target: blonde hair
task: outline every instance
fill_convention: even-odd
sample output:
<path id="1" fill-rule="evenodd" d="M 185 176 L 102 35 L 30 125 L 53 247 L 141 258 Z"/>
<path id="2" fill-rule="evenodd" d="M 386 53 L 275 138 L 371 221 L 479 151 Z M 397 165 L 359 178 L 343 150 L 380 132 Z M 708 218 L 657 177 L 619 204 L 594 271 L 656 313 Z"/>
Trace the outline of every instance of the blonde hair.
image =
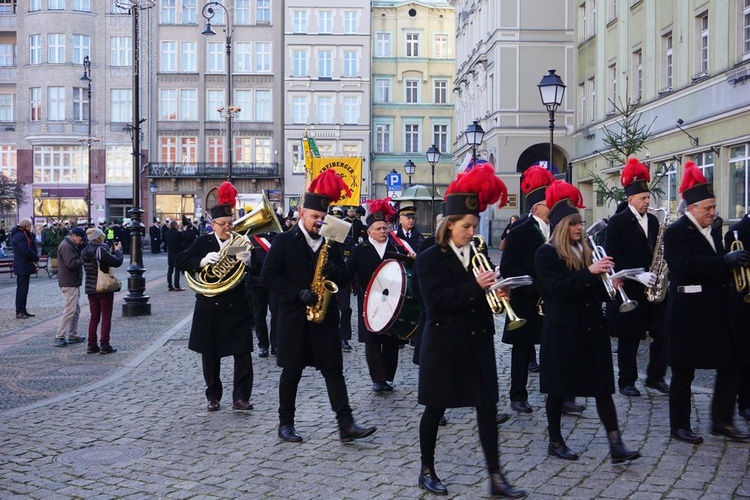
<path id="1" fill-rule="evenodd" d="M 448 216 L 444 216 L 437 224 L 435 235 L 435 242 L 438 246 L 445 247 L 449 246 L 449 241 L 451 237 L 451 232 L 448 228 L 448 222 L 456 222 L 462 219 L 466 215 L 450 215 Z"/>
<path id="2" fill-rule="evenodd" d="M 555 226 L 550 236 L 548 243 L 555 248 L 560 259 L 564 261 L 568 269 L 572 271 L 577 271 L 589 266 L 593 260 L 592 252 L 585 240 L 585 232 L 582 231 L 582 253 L 574 250 L 570 240 L 569 231 L 569 226 L 583 222 L 579 213 L 574 213 L 565 217 L 559 222 Z"/>

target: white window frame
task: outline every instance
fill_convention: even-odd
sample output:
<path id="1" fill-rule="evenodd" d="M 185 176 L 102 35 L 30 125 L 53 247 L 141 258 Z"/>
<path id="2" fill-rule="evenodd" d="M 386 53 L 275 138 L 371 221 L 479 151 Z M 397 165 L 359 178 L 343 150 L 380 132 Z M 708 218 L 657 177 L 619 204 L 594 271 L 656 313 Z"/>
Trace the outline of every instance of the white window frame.
<path id="1" fill-rule="evenodd" d="M 344 34 L 357 34 L 359 29 L 359 10 L 344 10 L 342 14 L 343 22 L 343 30 Z"/>
<path id="2" fill-rule="evenodd" d="M 420 58 L 420 51 L 421 33 L 416 31 L 408 31 L 404 33 L 405 57 L 410 58 Z"/>
<path id="3" fill-rule="evenodd" d="M 161 51 L 160 56 L 161 64 L 161 73 L 173 73 L 177 72 L 177 41 L 169 40 L 163 40 L 161 43 Z"/>
<path id="4" fill-rule="evenodd" d="M 375 77 L 375 94 L 374 103 L 389 103 L 393 102 L 393 83 L 392 78 Z"/>
<path id="5" fill-rule="evenodd" d="M 115 145 L 106 145 L 106 182 L 109 184 L 132 184 L 133 158 L 131 145 Z"/>
<path id="6" fill-rule="evenodd" d="M 47 121 L 66 121 L 66 88 L 63 86 L 49 86 L 47 89 L 47 104 L 48 114 Z"/>
<path id="7" fill-rule="evenodd" d="M 272 103 L 272 91 L 269 89 L 255 89 L 254 94 L 255 122 L 272 122 L 272 113 L 271 109 Z"/>
<path id="8" fill-rule="evenodd" d="M 360 76 L 359 73 L 359 55 L 358 51 L 354 50 L 343 50 L 342 55 L 343 63 L 343 67 L 342 76 L 352 78 Z"/>
<path id="9" fill-rule="evenodd" d="M 409 121 L 405 120 L 403 128 L 403 136 L 404 152 L 408 154 L 416 154 L 421 152 L 422 134 L 422 125 L 421 121 Z"/>
<path id="10" fill-rule="evenodd" d="M 160 24 L 172 25 L 176 24 L 176 0 L 160 0 Z"/>
<path id="11" fill-rule="evenodd" d="M 305 10 L 300 10 L 296 9 L 291 11 L 292 21 L 292 32 L 295 34 L 306 34 L 308 31 L 308 12 Z"/>
<path id="12" fill-rule="evenodd" d="M 421 103 L 421 79 L 406 78 L 404 81 L 404 102 L 408 104 L 417 104 Z"/>
<path id="13" fill-rule="evenodd" d="M 381 57 L 385 58 L 392 57 L 392 32 L 377 31 L 375 34 L 375 57 Z"/>
<path id="14" fill-rule="evenodd" d="M 33 166 L 35 183 L 56 184 L 75 184 L 82 183 L 86 177 L 82 174 L 85 166 L 84 154 L 81 147 L 77 145 L 41 145 L 33 147 Z"/>
<path id="15" fill-rule="evenodd" d="M 226 73 L 226 55 L 224 49 L 224 42 L 207 42 L 206 73 Z"/>
<path id="16" fill-rule="evenodd" d="M 332 78 L 333 74 L 333 50 L 319 50 L 318 53 L 318 78 Z"/>
<path id="17" fill-rule="evenodd" d="M 393 121 L 375 121 L 375 132 L 373 135 L 373 152 L 377 153 L 386 154 L 393 152 Z"/>
<path id="18" fill-rule="evenodd" d="M 180 67 L 181 72 L 186 73 L 195 73 L 197 70 L 197 43 L 193 41 L 191 42 L 185 41 L 181 42 Z"/>
<path id="19" fill-rule="evenodd" d="M 42 87 L 29 87 L 29 113 L 30 121 L 35 122 L 42 120 L 43 106 Z"/>
<path id="20" fill-rule="evenodd" d="M 271 13 L 270 0 L 256 0 L 256 24 L 271 24 Z"/>
<path id="21" fill-rule="evenodd" d="M 291 98 L 292 124 L 308 124 L 308 115 L 309 103 L 307 97 L 299 96 L 292 96 Z"/>
<path id="22" fill-rule="evenodd" d="M 608 74 L 607 103 L 606 102 L 607 115 L 615 114 L 617 103 L 617 63 L 613 63 L 609 65 L 607 70 Z"/>
<path id="23" fill-rule="evenodd" d="M 197 0 L 182 0 L 181 5 L 181 23 L 184 24 L 193 25 L 197 24 Z"/>
<path id="24" fill-rule="evenodd" d="M 234 89 L 233 104 L 241 109 L 236 118 L 237 121 L 249 122 L 253 120 L 253 93 L 252 89 Z"/>
<path id="25" fill-rule="evenodd" d="M 217 109 L 226 105 L 225 93 L 225 89 L 212 89 L 206 89 L 206 98 L 207 104 L 206 121 L 213 121 L 217 122 L 223 120 L 218 110 Z"/>
<path id="26" fill-rule="evenodd" d="M 333 10 L 319 10 L 317 16 L 318 14 L 318 34 L 333 34 Z"/>
<path id="27" fill-rule="evenodd" d="M 309 77 L 309 72 L 308 63 L 309 55 L 307 50 L 292 50 L 292 67 L 291 76 L 300 78 Z"/>
<path id="28" fill-rule="evenodd" d="M 434 33 L 433 36 L 433 57 L 440 59 L 446 59 L 450 57 L 449 35 L 446 33 Z"/>
<path id="29" fill-rule="evenodd" d="M 449 80 L 442 78 L 434 78 L 433 81 L 433 104 L 449 104 Z"/>
<path id="30" fill-rule="evenodd" d="M 663 36 L 664 56 L 664 87 L 670 90 L 673 89 L 673 65 L 674 61 L 673 54 L 673 35 L 671 31 Z"/>
<path id="31" fill-rule="evenodd" d="M 110 38 L 110 65 L 112 66 L 123 67 L 132 66 L 132 36 L 114 36 Z"/>
<path id="32" fill-rule="evenodd" d="M 113 123 L 128 123 L 132 122 L 133 101 L 132 103 L 132 90 L 131 88 L 114 88 L 110 90 L 110 121 Z"/>
<path id="33" fill-rule="evenodd" d="M 65 33 L 48 33 L 47 37 L 48 41 L 48 57 L 47 64 L 61 64 L 65 63 Z"/>
<path id="34" fill-rule="evenodd" d="M 331 96 L 319 96 L 317 99 L 317 120 L 319 124 L 333 124 L 334 104 L 334 98 Z"/>
<path id="35" fill-rule="evenodd" d="M 436 145 L 442 154 L 450 154 L 451 150 L 451 142 L 450 138 L 451 130 L 449 121 L 433 121 L 432 126 L 432 144 Z"/>
<path id="36" fill-rule="evenodd" d="M 709 34 L 710 21 L 708 13 L 698 16 L 698 55 L 697 60 L 700 73 L 709 74 L 709 64 L 710 52 L 709 41 L 710 43 Z"/>
<path id="37" fill-rule="evenodd" d="M 344 97 L 342 105 L 343 109 L 343 123 L 346 125 L 357 125 L 359 122 L 361 103 L 359 97 Z"/>
<path id="38" fill-rule="evenodd" d="M 91 35 L 73 34 L 73 64 L 83 64 L 84 58 L 89 55 L 90 58 L 91 50 Z"/>
<path id="39" fill-rule="evenodd" d="M 37 65 L 42 63 L 42 47 L 41 34 L 33 34 L 29 36 L 29 65 Z"/>
<path id="40" fill-rule="evenodd" d="M 0 122 L 17 122 L 16 105 L 17 100 L 15 93 L 5 92 L 0 95 Z"/>
<path id="41" fill-rule="evenodd" d="M 272 47 L 271 42 L 255 42 L 255 73 L 270 73 L 272 69 L 271 65 Z"/>
<path id="42" fill-rule="evenodd" d="M 72 106 L 73 114 L 72 119 L 79 122 L 88 120 L 90 109 L 90 104 L 88 98 L 88 89 L 81 87 L 73 87 Z"/>
<path id="43" fill-rule="evenodd" d="M 253 42 L 248 41 L 246 42 L 236 42 L 235 44 L 233 68 L 233 72 L 246 74 L 253 72 L 253 55 L 254 51 L 253 46 Z"/>

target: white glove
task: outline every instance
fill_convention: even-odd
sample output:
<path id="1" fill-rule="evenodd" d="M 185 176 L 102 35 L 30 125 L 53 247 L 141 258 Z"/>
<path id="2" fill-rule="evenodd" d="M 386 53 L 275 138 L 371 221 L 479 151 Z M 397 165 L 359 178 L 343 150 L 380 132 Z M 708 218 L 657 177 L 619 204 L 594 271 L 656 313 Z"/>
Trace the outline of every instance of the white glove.
<path id="1" fill-rule="evenodd" d="M 251 259 L 252 255 L 250 251 L 241 251 L 236 254 L 236 258 L 241 262 L 247 267 L 250 268 L 251 266 Z"/>
<path id="2" fill-rule="evenodd" d="M 201 269 L 202 268 L 210 264 L 214 264 L 218 262 L 220 259 L 220 253 L 218 252 L 210 252 L 201 260 L 200 265 Z"/>
<path id="3" fill-rule="evenodd" d="M 643 284 L 645 286 L 649 287 L 655 284 L 657 278 L 655 274 L 650 272 L 642 272 L 635 276 L 636 280 Z"/>

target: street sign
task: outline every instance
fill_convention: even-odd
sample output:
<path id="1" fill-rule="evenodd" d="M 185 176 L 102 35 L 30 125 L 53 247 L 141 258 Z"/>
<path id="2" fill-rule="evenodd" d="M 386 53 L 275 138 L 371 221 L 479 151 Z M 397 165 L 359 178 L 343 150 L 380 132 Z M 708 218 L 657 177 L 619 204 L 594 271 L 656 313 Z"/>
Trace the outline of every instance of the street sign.
<path id="1" fill-rule="evenodd" d="M 402 184 L 401 179 L 401 174 L 392 172 L 387 175 L 387 183 L 388 191 L 401 191 Z"/>

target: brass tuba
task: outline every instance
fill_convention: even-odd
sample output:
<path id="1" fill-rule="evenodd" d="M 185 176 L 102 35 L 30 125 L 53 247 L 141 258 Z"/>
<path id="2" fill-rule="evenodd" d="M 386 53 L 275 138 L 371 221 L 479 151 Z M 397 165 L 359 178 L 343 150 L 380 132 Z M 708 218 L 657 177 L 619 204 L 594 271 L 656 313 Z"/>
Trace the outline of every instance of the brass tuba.
<path id="1" fill-rule="evenodd" d="M 653 303 L 661 303 L 666 296 L 668 288 L 668 282 L 669 270 L 664 255 L 664 240 L 663 242 L 664 233 L 669 223 L 669 212 L 663 208 L 657 209 L 648 209 L 655 212 L 664 211 L 664 218 L 661 222 L 649 271 L 657 277 L 654 285 L 646 287 L 644 292 L 647 300 Z"/>
<path id="2" fill-rule="evenodd" d="M 318 257 L 311 286 L 311 291 L 316 294 L 317 298 L 316 304 L 306 307 L 306 319 L 311 322 L 316 323 L 321 323 L 325 318 L 328 306 L 332 295 L 338 293 L 338 287 L 333 281 L 326 279 L 323 273 L 323 269 L 327 264 L 330 245 L 328 238 L 325 238 Z"/>
<path id="3" fill-rule="evenodd" d="M 733 270 L 733 276 L 735 284 L 735 288 L 738 293 L 740 293 L 750 288 L 750 268 L 746 267 L 740 267 Z M 738 231 L 733 230 L 734 240 L 730 246 L 730 251 L 744 250 L 744 244 L 739 240 Z M 744 303 L 750 303 L 750 289 L 747 294 L 743 298 Z"/>
<path id="4" fill-rule="evenodd" d="M 252 247 L 245 237 L 266 232 L 282 232 L 282 229 L 268 200 L 264 193 L 261 202 L 257 207 L 234 223 L 229 243 L 220 250 L 220 259 L 214 264 L 207 265 L 194 277 L 192 273 L 186 272 L 185 276 L 188 286 L 197 293 L 208 297 L 212 297 L 232 289 L 243 280 L 246 270 L 244 264 L 237 259 L 235 255 L 229 253 L 229 249 L 243 246 Z"/>

